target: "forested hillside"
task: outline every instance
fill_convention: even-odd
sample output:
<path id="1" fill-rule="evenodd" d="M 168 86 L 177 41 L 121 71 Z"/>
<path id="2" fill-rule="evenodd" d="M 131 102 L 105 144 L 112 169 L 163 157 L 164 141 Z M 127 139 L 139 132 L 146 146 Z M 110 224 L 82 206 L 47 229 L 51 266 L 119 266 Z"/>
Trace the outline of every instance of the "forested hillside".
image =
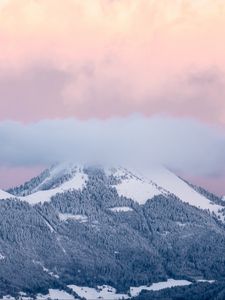
<path id="1" fill-rule="evenodd" d="M 39 293 L 46 294 L 50 288 L 59 288 L 68 289 L 68 285 L 73 284 L 92 287 L 107 284 L 116 288 L 118 292 L 128 293 L 130 286 L 137 286 L 146 285 L 171 278 L 194 281 L 199 278 L 220 281 L 225 279 L 225 230 L 224 225 L 215 215 L 185 203 L 172 194 L 164 194 L 155 196 L 142 205 L 129 198 L 119 195 L 114 185 L 117 179 L 98 168 L 86 168 L 84 171 L 88 179 L 83 189 L 70 189 L 52 196 L 51 201 L 33 205 L 15 198 L 0 200 L 0 296 L 9 294 L 16 295 L 22 291 L 32 295 Z M 144 293 L 139 299 L 149 299 Z M 25 185 L 24 190 L 29 191 L 31 186 Z M 19 194 L 23 194 L 22 187 Z"/>

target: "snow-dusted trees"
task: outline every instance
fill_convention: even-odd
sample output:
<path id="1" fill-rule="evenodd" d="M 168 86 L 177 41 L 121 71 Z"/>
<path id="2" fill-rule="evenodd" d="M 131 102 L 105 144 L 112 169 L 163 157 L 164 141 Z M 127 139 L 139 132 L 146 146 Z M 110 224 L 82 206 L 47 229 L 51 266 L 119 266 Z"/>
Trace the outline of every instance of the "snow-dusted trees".
<path id="1" fill-rule="evenodd" d="M 64 287 L 68 284 L 74 284 L 88 286 L 108 284 L 124 292 L 131 286 L 144 285 L 163 280 L 168 276 L 176 278 L 183 278 L 204 277 L 210 279 L 220 279 L 225 277 L 225 233 L 224 226 L 210 214 L 182 202 L 173 195 L 159 196 L 147 201 L 145 205 L 140 205 L 132 200 L 119 196 L 112 184 L 116 179 L 112 177 L 107 177 L 101 169 L 86 169 L 89 179 L 84 189 L 76 191 L 68 191 L 54 196 L 50 202 L 33 206 L 17 200 L 0 200 L 0 253 L 4 256 L 4 260 L 0 260 L 0 297 L 12 291 L 18 292 L 24 290 L 35 293 L 53 287 Z M 130 211 L 113 212 L 111 207 L 131 207 Z M 57 278 L 50 275 L 45 269 L 57 274 Z M 76 218 L 77 215 L 85 215 L 85 219 Z M 60 214 L 74 217 L 60 218 Z M 25 191 L 30 190 L 24 187 Z"/>

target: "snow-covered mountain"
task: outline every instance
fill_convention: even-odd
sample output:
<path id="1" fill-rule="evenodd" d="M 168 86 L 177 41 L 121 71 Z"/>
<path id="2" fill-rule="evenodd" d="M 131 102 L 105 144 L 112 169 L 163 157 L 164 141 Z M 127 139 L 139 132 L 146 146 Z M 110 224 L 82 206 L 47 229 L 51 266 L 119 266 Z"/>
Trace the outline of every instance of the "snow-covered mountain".
<path id="1" fill-rule="evenodd" d="M 207 210 L 212 213 L 216 214 L 219 218 L 223 219 L 223 212 L 224 206 L 216 203 L 209 198 L 203 195 L 182 179 L 164 167 L 160 166 L 147 170 L 149 171 L 138 171 L 133 169 L 129 169 L 121 167 L 113 168 L 105 168 L 104 171 L 107 176 L 114 179 L 113 187 L 115 187 L 119 195 L 133 200 L 141 205 L 145 204 L 147 200 L 151 199 L 155 196 L 162 195 L 168 195 L 172 194 L 177 197 L 182 201 L 203 210 Z M 88 177 L 84 171 L 85 167 L 75 165 L 71 163 L 64 163 L 53 166 L 49 169 L 44 171 L 40 176 L 15 189 L 10 189 L 8 192 L 0 191 L 0 199 L 12 198 L 15 197 L 32 205 L 39 203 L 49 202 L 54 195 L 71 190 L 81 190 L 85 187 Z"/>
<path id="2" fill-rule="evenodd" d="M 190 283 L 195 282 L 221 282 L 225 277 L 225 232 L 224 221 L 225 202 L 210 193 L 183 180 L 167 169 L 162 167 L 152 168 L 147 172 L 121 167 L 96 167 L 78 166 L 71 163 L 65 163 L 50 167 L 39 175 L 22 185 L 5 191 L 0 190 L 0 299 L 5 295 L 17 296 L 22 292 L 30 296 L 42 294 L 45 299 L 55 291 L 60 294 L 67 295 L 70 299 L 89 298 L 88 291 L 93 295 L 118 297 L 123 294 L 128 298 L 132 297 L 131 289 L 139 291 L 145 289 L 152 291 L 151 287 L 160 282 L 169 282 L 174 279 L 178 282 L 185 280 Z"/>

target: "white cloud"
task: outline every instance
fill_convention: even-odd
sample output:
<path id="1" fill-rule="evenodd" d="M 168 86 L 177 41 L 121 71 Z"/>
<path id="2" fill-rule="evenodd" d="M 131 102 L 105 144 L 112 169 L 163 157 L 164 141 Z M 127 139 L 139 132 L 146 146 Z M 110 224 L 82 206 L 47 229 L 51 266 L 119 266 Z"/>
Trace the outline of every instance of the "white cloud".
<path id="1" fill-rule="evenodd" d="M 170 168 L 196 175 L 212 175 L 224 173 L 225 169 L 225 137 L 222 132 L 217 128 L 206 125 L 190 119 L 176 119 L 162 116 L 151 118 L 146 118 L 139 116 L 124 118 L 116 118 L 105 120 L 100 120 L 94 119 L 86 121 L 82 121 L 73 119 L 57 120 L 47 120 L 36 123 L 26 125 L 16 122 L 8 121 L 0 123 L 0 165 L 23 166 L 34 166 L 40 164 L 49 164 L 59 161 L 72 160 L 79 163 L 94 164 L 100 164 L 121 165 L 148 167 L 156 163 L 164 164 Z"/>

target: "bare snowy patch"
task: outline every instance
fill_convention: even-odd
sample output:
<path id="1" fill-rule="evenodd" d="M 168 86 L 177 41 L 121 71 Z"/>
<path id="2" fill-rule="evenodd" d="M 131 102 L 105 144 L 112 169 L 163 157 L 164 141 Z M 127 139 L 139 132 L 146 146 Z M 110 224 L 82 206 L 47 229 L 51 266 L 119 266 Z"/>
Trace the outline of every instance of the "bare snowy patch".
<path id="1" fill-rule="evenodd" d="M 113 212 L 128 212 L 133 211 L 133 209 L 129 207 L 124 206 L 122 207 L 114 207 L 109 209 Z"/>
<path id="2" fill-rule="evenodd" d="M 163 282 L 153 283 L 153 284 L 149 286 L 131 287 L 130 289 L 130 293 L 132 297 L 138 296 L 141 292 L 141 291 L 145 290 L 152 291 L 158 291 L 163 289 L 170 288 L 178 286 L 186 286 L 192 284 L 192 282 L 185 280 L 180 280 L 168 279 L 167 281 Z"/>
<path id="3" fill-rule="evenodd" d="M 49 294 L 45 295 L 38 294 L 36 298 L 36 300 L 45 300 L 49 299 L 54 300 L 76 300 L 73 296 L 62 290 L 54 289 L 49 289 Z"/>
<path id="4" fill-rule="evenodd" d="M 87 300 L 99 299 L 106 300 L 113 300 L 128 299 L 129 297 L 128 295 L 124 294 L 118 294 L 116 293 L 116 289 L 110 286 L 105 285 L 101 286 L 98 286 L 95 290 L 95 288 L 84 287 L 80 287 L 75 285 L 69 285 L 68 287 L 70 288 L 80 296 Z"/>
<path id="5" fill-rule="evenodd" d="M 80 297 L 83 299 L 88 300 L 100 299 L 105 300 L 116 300 L 129 299 L 138 296 L 143 290 L 152 291 L 157 291 L 169 288 L 180 286 L 187 286 L 192 284 L 192 282 L 185 280 L 179 280 L 169 279 L 163 282 L 154 283 L 149 286 L 145 286 L 133 287 L 130 288 L 129 293 L 123 294 L 117 293 L 116 289 L 112 287 L 107 285 L 97 286 L 96 288 L 92 288 L 83 286 L 83 287 L 75 285 L 68 285 L 68 287 Z M 21 292 L 19 298 L 16 299 L 23 300 L 49 300 L 47 299 L 56 300 L 78 300 L 72 295 L 62 290 L 56 289 L 49 289 L 49 293 L 46 295 L 38 294 L 35 298 L 31 298 L 25 295 L 27 294 Z M 9 295 L 6 295 L 1 300 L 15 300 L 15 298 Z M 213 284 L 216 280 L 207 280 L 201 279 L 196 282 L 207 282 Z"/>
<path id="6" fill-rule="evenodd" d="M 203 282 L 204 284 L 204 282 L 212 284 L 213 283 L 215 283 L 215 280 L 209 280 L 199 279 L 201 280 L 197 280 L 197 282 Z"/>
<path id="7" fill-rule="evenodd" d="M 4 257 L 0 252 L 0 261 L 5 259 L 5 255 Z"/>
<path id="8" fill-rule="evenodd" d="M 188 224 L 187 223 L 177 222 L 179 221 L 175 222 L 179 227 L 184 227 Z"/>
<path id="9" fill-rule="evenodd" d="M 84 215 L 77 214 L 75 215 L 67 213 L 59 213 L 58 216 L 59 214 L 59 219 L 62 221 L 73 220 L 77 221 L 81 223 L 86 223 L 88 221 L 88 217 Z"/>

